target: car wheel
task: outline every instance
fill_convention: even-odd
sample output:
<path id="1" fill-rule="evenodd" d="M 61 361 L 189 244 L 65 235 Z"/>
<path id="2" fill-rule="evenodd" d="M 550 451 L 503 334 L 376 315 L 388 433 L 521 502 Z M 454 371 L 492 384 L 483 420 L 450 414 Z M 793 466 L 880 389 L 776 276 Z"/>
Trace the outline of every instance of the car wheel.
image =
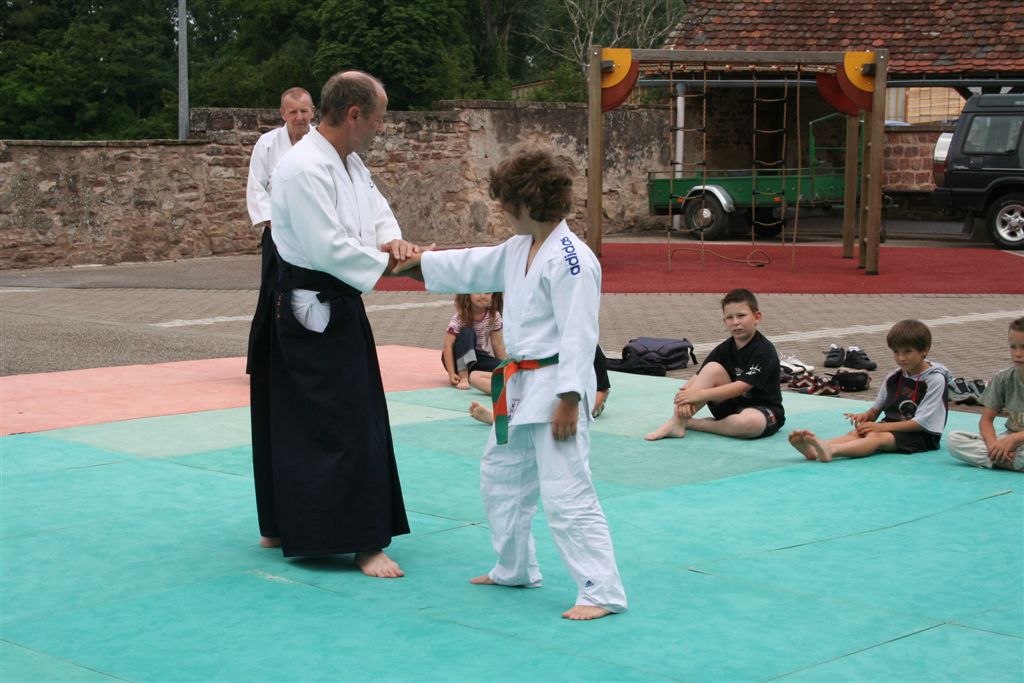
<path id="1" fill-rule="evenodd" d="M 987 225 L 992 241 L 1001 248 L 1008 249 L 1024 249 L 1024 195 L 1018 194 L 1010 194 L 997 199 L 989 209 L 987 216 Z"/>
<path id="2" fill-rule="evenodd" d="M 728 230 L 728 217 L 718 199 L 712 194 L 696 195 L 687 201 L 684 210 L 686 228 L 695 236 L 702 236 L 707 240 L 715 240 L 724 237 Z"/>

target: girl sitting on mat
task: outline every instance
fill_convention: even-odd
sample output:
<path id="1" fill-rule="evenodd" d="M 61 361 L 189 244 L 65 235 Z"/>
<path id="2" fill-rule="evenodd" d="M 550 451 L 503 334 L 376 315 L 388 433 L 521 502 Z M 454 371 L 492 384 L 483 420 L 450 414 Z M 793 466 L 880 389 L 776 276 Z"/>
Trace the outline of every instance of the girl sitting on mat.
<path id="1" fill-rule="evenodd" d="M 459 294 L 455 296 L 455 313 L 450 319 L 445 337 L 442 355 L 442 362 L 449 375 L 450 383 L 461 390 L 467 390 L 472 386 L 486 393 L 490 393 L 491 372 L 506 356 L 502 332 L 503 323 L 501 315 L 502 303 L 502 293 L 489 293 Z"/>

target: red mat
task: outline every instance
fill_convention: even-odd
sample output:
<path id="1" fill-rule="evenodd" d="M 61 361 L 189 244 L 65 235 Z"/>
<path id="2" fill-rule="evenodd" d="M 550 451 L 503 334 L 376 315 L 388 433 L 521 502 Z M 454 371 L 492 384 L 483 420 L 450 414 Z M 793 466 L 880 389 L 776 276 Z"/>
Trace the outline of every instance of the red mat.
<path id="1" fill-rule="evenodd" d="M 771 260 L 768 265 L 757 267 L 722 259 L 717 255 L 742 261 L 752 254 L 750 244 L 706 244 L 702 267 L 699 243 L 674 242 L 671 269 L 668 264 L 668 247 L 663 243 L 604 243 L 602 259 L 603 291 L 609 293 L 673 293 L 724 292 L 735 287 L 745 287 L 757 293 L 784 293 L 871 294 L 894 293 L 921 294 L 1024 294 L 1024 256 L 983 248 L 880 247 L 879 275 L 867 275 L 857 267 L 857 259 L 842 259 L 840 246 L 798 245 L 793 269 L 793 248 L 780 245 L 758 246 L 764 253 L 751 255 L 763 261 L 765 252 Z M 423 291 L 422 284 L 407 278 L 384 278 L 376 288 L 382 291 Z"/>

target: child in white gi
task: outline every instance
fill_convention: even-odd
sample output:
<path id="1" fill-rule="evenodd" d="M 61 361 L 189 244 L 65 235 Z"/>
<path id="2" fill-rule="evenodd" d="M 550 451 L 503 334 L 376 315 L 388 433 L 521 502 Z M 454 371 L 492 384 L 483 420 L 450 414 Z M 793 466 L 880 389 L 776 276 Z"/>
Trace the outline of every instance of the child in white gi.
<path id="1" fill-rule="evenodd" d="M 470 581 L 475 584 L 540 587 L 542 578 L 536 559 L 531 523 L 540 497 L 559 552 L 579 590 L 574 606 L 561 615 L 572 620 L 594 619 L 627 610 L 626 598 L 615 560 L 609 529 L 592 482 L 589 464 L 589 421 L 596 391 L 593 357 L 598 335 L 601 272 L 599 263 L 586 244 L 571 232 L 563 218 L 572 210 L 572 181 L 566 168 L 546 151 L 525 151 L 508 158 L 490 173 L 490 195 L 500 203 L 517 235 L 498 246 L 424 253 L 413 257 L 397 268 L 403 270 L 419 264 L 428 290 L 435 292 L 504 291 L 504 334 L 507 359 L 495 372 L 495 422 L 481 462 L 481 492 L 498 561 L 491 571 Z"/>

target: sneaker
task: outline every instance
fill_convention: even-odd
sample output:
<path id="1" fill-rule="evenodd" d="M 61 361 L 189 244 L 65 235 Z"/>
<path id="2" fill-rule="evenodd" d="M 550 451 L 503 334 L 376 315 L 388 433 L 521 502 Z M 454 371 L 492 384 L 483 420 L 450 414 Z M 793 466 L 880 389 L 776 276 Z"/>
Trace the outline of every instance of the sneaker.
<path id="1" fill-rule="evenodd" d="M 804 373 L 810 373 L 814 371 L 815 366 L 804 363 L 792 355 L 788 355 L 780 359 L 780 363 L 783 368 L 793 368 L 789 371 L 794 375 Z"/>
<path id="2" fill-rule="evenodd" d="M 812 374 L 804 374 L 794 378 L 790 383 L 790 387 L 794 389 L 801 390 L 814 387 L 816 385 L 820 378 Z"/>
<path id="3" fill-rule="evenodd" d="M 973 385 L 963 378 L 956 378 L 949 381 L 947 385 L 948 395 L 950 401 L 960 404 L 967 404 L 974 403 L 976 400 Z"/>
<path id="4" fill-rule="evenodd" d="M 977 379 L 973 379 L 968 384 L 974 388 L 976 397 L 980 399 L 981 395 L 985 390 L 987 386 L 987 382 L 983 380 Z"/>
<path id="5" fill-rule="evenodd" d="M 841 347 L 833 343 L 825 353 L 824 367 L 831 368 L 837 368 L 842 366 L 846 357 L 846 351 Z"/>
<path id="6" fill-rule="evenodd" d="M 798 392 L 805 394 L 824 396 L 835 396 L 840 393 L 840 389 L 834 379 L 827 379 L 815 377 L 812 385 L 801 387 Z"/>
<path id="7" fill-rule="evenodd" d="M 877 364 L 869 358 L 867 354 L 857 346 L 850 346 L 847 350 L 844 366 L 851 369 L 874 370 L 877 368 Z"/>

